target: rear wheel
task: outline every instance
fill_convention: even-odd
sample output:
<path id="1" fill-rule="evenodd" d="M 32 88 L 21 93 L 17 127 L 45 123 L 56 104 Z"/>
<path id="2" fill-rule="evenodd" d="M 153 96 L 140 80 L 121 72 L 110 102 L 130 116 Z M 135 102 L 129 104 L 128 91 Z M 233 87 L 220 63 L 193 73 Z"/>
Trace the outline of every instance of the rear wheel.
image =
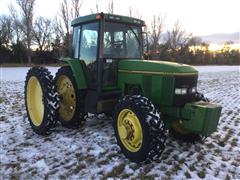
<path id="1" fill-rule="evenodd" d="M 57 88 L 58 95 L 60 100 L 60 106 L 57 114 L 59 120 L 63 126 L 71 128 L 76 128 L 84 124 L 85 121 L 84 116 L 85 116 L 84 111 L 84 92 L 77 89 L 77 85 L 75 79 L 69 66 L 65 66 L 60 68 L 56 74 L 55 80 L 54 81 Z"/>
<path id="2" fill-rule="evenodd" d="M 117 104 L 114 117 L 114 126 L 115 134 L 117 142 L 125 156 L 132 161 L 137 162 L 145 162 L 153 160 L 159 157 L 163 151 L 165 147 L 165 142 L 167 137 L 167 133 L 165 129 L 164 125 L 160 118 L 160 115 L 157 110 L 154 106 L 147 98 L 140 95 L 135 95 L 131 96 L 127 95 Z"/>
<path id="3" fill-rule="evenodd" d="M 49 71 L 45 68 L 41 67 L 32 67 L 28 72 L 26 77 L 25 86 L 25 104 L 27 112 L 28 119 L 34 131 L 39 134 L 49 134 L 53 128 L 56 124 L 56 111 L 58 107 L 58 100 L 56 91 L 52 81 L 53 77 L 51 76 Z"/>

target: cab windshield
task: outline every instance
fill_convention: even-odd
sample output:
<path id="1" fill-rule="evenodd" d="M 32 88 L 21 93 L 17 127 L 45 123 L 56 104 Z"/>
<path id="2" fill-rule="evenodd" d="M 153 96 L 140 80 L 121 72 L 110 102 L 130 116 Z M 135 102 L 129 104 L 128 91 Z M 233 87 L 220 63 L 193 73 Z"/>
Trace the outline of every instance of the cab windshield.
<path id="1" fill-rule="evenodd" d="M 106 22 L 105 24 L 104 39 L 104 58 L 121 59 L 141 59 L 142 55 L 142 51 L 141 44 L 142 41 L 141 36 L 141 31 L 142 31 L 141 27 L 123 24 Z"/>

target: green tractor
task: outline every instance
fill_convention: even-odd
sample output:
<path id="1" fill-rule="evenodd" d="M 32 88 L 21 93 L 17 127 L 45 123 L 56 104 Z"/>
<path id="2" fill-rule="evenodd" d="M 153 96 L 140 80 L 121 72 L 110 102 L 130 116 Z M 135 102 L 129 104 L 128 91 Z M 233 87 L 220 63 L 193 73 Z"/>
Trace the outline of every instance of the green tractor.
<path id="1" fill-rule="evenodd" d="M 198 74 L 197 70 L 190 66 L 171 62 L 162 61 L 144 60 L 143 29 L 145 25 L 144 21 L 129 17 L 110 14 L 99 13 L 77 18 L 72 21 L 73 31 L 72 57 L 61 59 L 62 64 L 54 79 L 46 68 L 42 67 L 34 67 L 30 69 L 26 77 L 25 90 L 25 98 L 27 113 L 30 124 L 35 132 L 39 134 L 49 134 L 54 128 L 59 120 L 64 127 L 74 128 L 82 126 L 88 113 L 96 114 L 104 113 L 113 115 L 113 125 L 117 142 L 126 157 L 135 162 L 144 162 L 158 158 L 164 150 L 166 140 L 169 132 L 176 137 L 186 141 L 194 142 L 212 134 L 216 130 L 220 116 L 221 110 L 220 106 L 209 102 L 203 95 L 197 92 L 197 86 Z"/>

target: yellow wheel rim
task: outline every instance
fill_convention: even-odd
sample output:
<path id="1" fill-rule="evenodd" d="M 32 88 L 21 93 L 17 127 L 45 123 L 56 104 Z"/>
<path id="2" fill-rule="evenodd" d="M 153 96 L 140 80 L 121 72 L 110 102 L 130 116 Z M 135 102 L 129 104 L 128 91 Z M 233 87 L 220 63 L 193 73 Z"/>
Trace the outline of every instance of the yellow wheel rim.
<path id="1" fill-rule="evenodd" d="M 125 148 L 131 152 L 137 152 L 141 148 L 143 139 L 142 128 L 138 118 L 134 112 L 128 109 L 123 109 L 119 114 L 117 124 L 119 137 L 121 141 Z"/>
<path id="2" fill-rule="evenodd" d="M 177 121 L 175 121 L 172 125 L 173 129 L 177 132 L 181 134 L 186 134 L 189 132 L 187 131 L 182 127 L 181 120 Z"/>
<path id="3" fill-rule="evenodd" d="M 43 120 L 44 112 L 43 94 L 41 86 L 38 79 L 34 76 L 32 76 L 29 80 L 27 86 L 27 107 L 32 123 L 36 126 L 42 125 L 41 124 Z"/>
<path id="4" fill-rule="evenodd" d="M 56 84 L 58 93 L 60 98 L 60 103 L 59 114 L 61 118 L 65 121 L 70 121 L 73 117 L 75 112 L 76 104 L 76 94 L 72 83 L 70 79 L 65 75 L 61 75 L 57 80 Z"/>

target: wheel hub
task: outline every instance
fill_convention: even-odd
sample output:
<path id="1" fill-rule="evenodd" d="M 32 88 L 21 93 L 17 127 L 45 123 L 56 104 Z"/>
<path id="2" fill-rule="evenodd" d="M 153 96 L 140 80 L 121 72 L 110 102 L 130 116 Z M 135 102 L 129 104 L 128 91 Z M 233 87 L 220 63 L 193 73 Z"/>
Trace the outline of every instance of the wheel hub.
<path id="1" fill-rule="evenodd" d="M 37 77 L 33 76 L 29 79 L 27 86 L 27 106 L 32 123 L 36 126 L 40 126 L 43 120 L 44 114 L 44 108 L 43 97 L 43 93 L 41 85 Z"/>
<path id="2" fill-rule="evenodd" d="M 120 126 L 121 136 L 123 139 L 129 140 L 131 141 L 134 137 L 134 131 L 132 123 L 128 120 L 126 119 L 124 119 L 123 124 L 124 125 Z"/>
<path id="3" fill-rule="evenodd" d="M 59 95 L 60 99 L 60 106 L 59 113 L 61 117 L 62 118 L 66 121 L 67 121 L 71 120 L 74 114 L 76 106 L 76 98 L 75 91 L 73 85 L 71 81 L 67 76 L 63 75 L 59 77 L 56 84 L 57 86 L 57 91 Z"/>
<path id="4" fill-rule="evenodd" d="M 138 118 L 135 113 L 128 109 L 123 109 L 120 113 L 118 117 L 118 130 L 120 139 L 123 144 L 129 151 L 134 152 L 138 151 L 140 149 L 142 142 L 142 140 L 143 138 L 141 125 Z"/>

